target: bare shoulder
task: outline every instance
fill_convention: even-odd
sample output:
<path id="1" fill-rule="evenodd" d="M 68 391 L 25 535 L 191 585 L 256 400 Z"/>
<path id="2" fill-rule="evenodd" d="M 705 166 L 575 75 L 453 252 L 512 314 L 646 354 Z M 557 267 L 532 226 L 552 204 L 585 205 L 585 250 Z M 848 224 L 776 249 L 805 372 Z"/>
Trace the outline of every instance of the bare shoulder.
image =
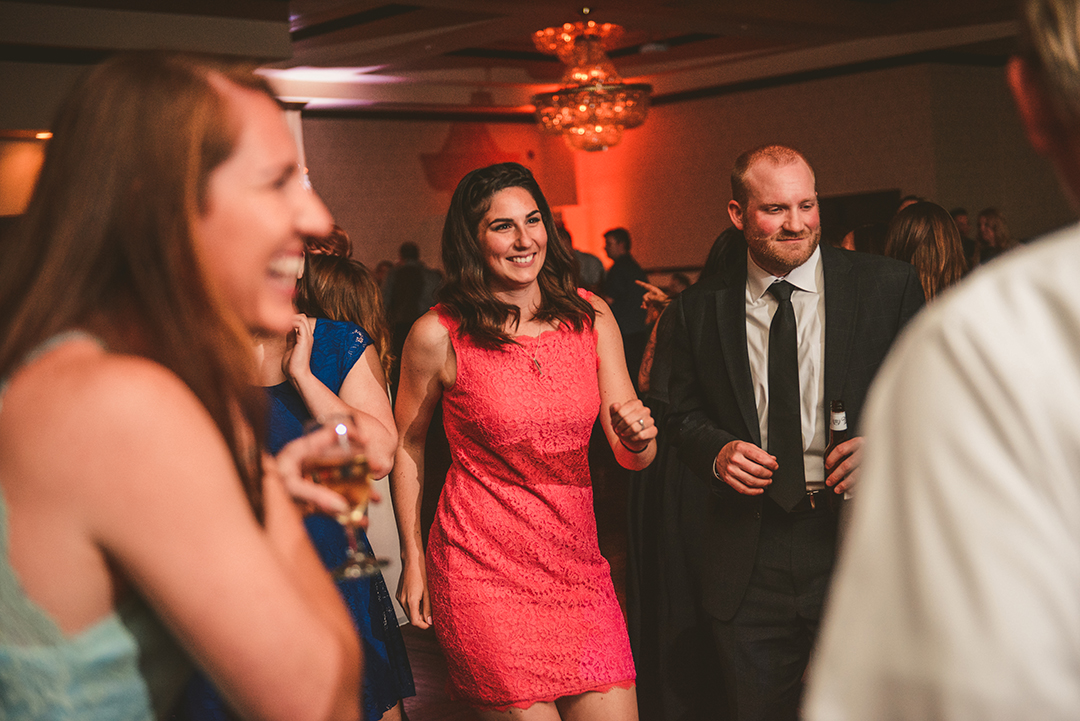
<path id="1" fill-rule="evenodd" d="M 139 356 L 103 352 L 88 362 L 62 370 L 56 381 L 64 384 L 67 395 L 62 400 L 66 406 L 96 415 L 103 425 L 121 425 L 156 426 L 182 420 L 189 414 L 208 417 L 202 405 L 192 391 L 175 373 L 158 363 Z"/>
<path id="2" fill-rule="evenodd" d="M 605 300 L 597 293 L 590 293 L 585 296 L 588 301 L 598 313 L 601 312 L 610 313 L 609 307 Z"/>
<path id="3" fill-rule="evenodd" d="M 449 332 L 440 319 L 436 310 L 431 309 L 418 319 L 413 325 L 408 336 L 407 342 L 426 350 L 432 350 L 450 343 Z"/>
<path id="4" fill-rule="evenodd" d="M 142 407 L 149 409 L 160 408 L 163 400 L 195 400 L 193 394 L 175 374 L 159 364 L 142 357 L 107 352 L 91 341 L 74 341 L 55 349 L 16 373 L 6 396 L 4 410 L 14 413 L 28 412 L 32 421 L 40 414 L 75 415 L 92 414 L 102 420 Z"/>
<path id="5" fill-rule="evenodd" d="M 427 376 L 439 376 L 445 386 L 452 385 L 455 376 L 456 360 L 449 331 L 440 319 L 436 310 L 432 309 L 419 318 L 412 327 L 407 338 L 402 355 L 402 374 L 417 373 Z"/>
<path id="6" fill-rule="evenodd" d="M 16 374 L 5 397 L 0 420 L 0 451 L 5 459 L 3 465 L 14 477 L 31 478 L 46 488 L 54 478 L 58 484 L 77 475 L 89 498 L 98 481 L 112 485 L 140 481 L 115 472 L 135 447 L 149 452 L 154 445 L 189 442 L 204 444 L 224 444 L 204 407 L 181 379 L 161 365 L 144 358 L 107 352 L 90 342 L 71 342 L 49 353 Z"/>
<path id="7" fill-rule="evenodd" d="M 596 317 L 595 326 L 598 333 L 611 332 L 619 332 L 618 327 L 610 308 L 606 301 L 597 294 L 592 294 L 587 298 L 596 312 Z"/>
<path id="8" fill-rule="evenodd" d="M 452 346 L 449 331 L 443 324 L 435 310 L 429 310 L 414 323 L 407 338 L 403 354 L 409 357 L 413 363 L 427 364 L 432 363 L 441 364 L 452 352 Z"/>

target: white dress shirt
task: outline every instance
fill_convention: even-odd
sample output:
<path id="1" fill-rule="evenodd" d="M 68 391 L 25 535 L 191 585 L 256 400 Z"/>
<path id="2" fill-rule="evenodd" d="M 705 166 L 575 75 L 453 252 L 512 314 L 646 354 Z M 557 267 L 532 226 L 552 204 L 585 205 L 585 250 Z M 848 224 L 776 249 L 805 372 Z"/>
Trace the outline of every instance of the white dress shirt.
<path id="1" fill-rule="evenodd" d="M 895 346 L 874 383 L 864 411 L 865 449 L 858 497 L 831 590 L 811 676 L 805 718 L 813 720 L 1074 721 L 1080 717 L 1080 401 L 1080 225 L 1017 250 L 977 272 L 918 316 Z"/>
<path id="2" fill-rule="evenodd" d="M 824 278 L 819 247 L 804 264 L 794 269 L 784 279 L 795 288 L 790 298 L 795 313 L 800 387 L 801 420 L 805 476 L 808 489 L 824 488 L 824 450 L 827 444 L 827 430 L 824 423 L 824 334 L 825 323 Z M 768 352 L 770 323 L 779 303 L 767 290 L 778 278 L 759 267 L 747 253 L 746 312 L 747 346 L 762 444 L 768 450 Z"/>

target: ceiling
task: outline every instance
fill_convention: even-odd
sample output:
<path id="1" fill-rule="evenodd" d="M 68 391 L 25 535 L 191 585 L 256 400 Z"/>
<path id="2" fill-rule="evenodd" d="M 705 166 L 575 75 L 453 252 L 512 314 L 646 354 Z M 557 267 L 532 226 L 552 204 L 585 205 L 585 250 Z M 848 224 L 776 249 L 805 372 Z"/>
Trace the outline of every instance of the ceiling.
<path id="1" fill-rule="evenodd" d="M 556 88 L 564 69 L 556 57 L 540 53 L 531 41 L 533 31 L 587 18 L 623 25 L 626 32 L 609 54 L 623 79 L 652 84 L 654 106 L 763 85 L 877 67 L 925 61 L 1000 65 L 1009 52 L 1015 32 L 1013 0 L 602 0 L 584 16 L 580 4 L 547 0 L 431 0 L 391 4 L 377 0 L 289 0 L 292 58 L 267 64 L 276 87 L 283 96 L 308 103 L 307 111 L 402 117 L 440 115 L 468 115 L 528 119 L 533 93 Z"/>
<path id="2" fill-rule="evenodd" d="M 581 5 L 557 0 L 415 0 L 406 4 L 371 0 L 0 0 L 0 91 L 12 101 L 0 105 L 0 128 L 42 127 L 83 67 L 119 49 L 161 47 L 260 57 L 280 96 L 305 104 L 305 113 L 408 118 L 462 118 L 530 122 L 533 94 L 556 89 L 564 68 L 557 59 L 536 50 L 531 38 L 534 31 L 583 19 Z M 625 34 L 608 53 L 624 80 L 651 84 L 653 106 L 736 91 L 876 68 L 923 62 L 1001 65 L 1015 37 L 1014 0 L 600 0 L 587 17 L 624 26 Z"/>

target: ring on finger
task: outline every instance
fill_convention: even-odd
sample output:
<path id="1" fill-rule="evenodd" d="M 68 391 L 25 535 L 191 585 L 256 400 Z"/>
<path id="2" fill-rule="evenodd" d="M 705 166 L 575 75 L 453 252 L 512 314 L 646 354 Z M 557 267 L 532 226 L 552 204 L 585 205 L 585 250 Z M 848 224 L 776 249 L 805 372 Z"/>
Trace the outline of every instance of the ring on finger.
<path id="1" fill-rule="evenodd" d="M 643 419 L 638 419 L 638 423 L 639 423 L 642 430 L 644 430 L 645 426 L 645 420 Z"/>

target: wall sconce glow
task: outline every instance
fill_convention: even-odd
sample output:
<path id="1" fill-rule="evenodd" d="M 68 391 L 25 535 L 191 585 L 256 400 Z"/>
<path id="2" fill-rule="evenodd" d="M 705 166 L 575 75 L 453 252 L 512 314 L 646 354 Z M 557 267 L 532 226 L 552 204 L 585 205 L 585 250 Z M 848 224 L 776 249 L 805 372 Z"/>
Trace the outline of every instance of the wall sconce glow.
<path id="1" fill-rule="evenodd" d="M 39 140 L 47 140 L 53 138 L 53 133 L 46 131 L 42 131 L 35 134 L 35 138 Z"/>

